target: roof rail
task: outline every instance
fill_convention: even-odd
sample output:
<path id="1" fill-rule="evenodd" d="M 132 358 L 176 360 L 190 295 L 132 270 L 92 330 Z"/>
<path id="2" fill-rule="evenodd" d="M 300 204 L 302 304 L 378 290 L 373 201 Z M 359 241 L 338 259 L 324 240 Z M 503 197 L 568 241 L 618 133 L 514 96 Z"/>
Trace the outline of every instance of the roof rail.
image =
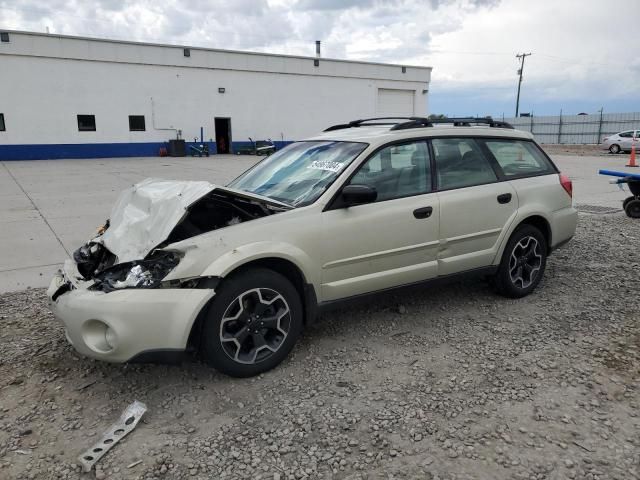
<path id="1" fill-rule="evenodd" d="M 414 128 L 431 126 L 429 119 L 420 117 L 404 117 L 401 116 L 397 117 L 377 117 L 354 120 L 346 124 L 339 124 L 331 126 L 324 130 L 325 132 L 337 130 L 357 127 L 369 125 L 390 125 L 392 126 L 391 130 L 398 129 L 402 125 L 412 124 L 414 126 L 403 128 Z M 399 122 L 396 120 L 407 120 L 404 122 Z"/>
<path id="2" fill-rule="evenodd" d="M 400 130 L 416 128 L 432 127 L 436 124 L 452 124 L 456 126 L 487 125 L 494 128 L 500 128 L 515 129 L 512 125 L 503 121 L 494 120 L 490 117 L 480 118 L 466 117 L 438 119 L 430 119 L 422 117 L 376 117 L 370 118 L 355 120 L 345 124 L 339 124 L 331 126 L 324 130 L 326 132 L 363 126 L 380 125 L 391 125 L 390 130 Z"/>
<path id="3" fill-rule="evenodd" d="M 494 128 L 500 128 L 515 129 L 512 125 L 507 122 L 492 119 L 491 117 L 456 117 L 452 118 L 434 119 L 429 121 L 433 124 L 452 124 L 455 126 L 471 126 L 471 124 L 484 124 Z"/>

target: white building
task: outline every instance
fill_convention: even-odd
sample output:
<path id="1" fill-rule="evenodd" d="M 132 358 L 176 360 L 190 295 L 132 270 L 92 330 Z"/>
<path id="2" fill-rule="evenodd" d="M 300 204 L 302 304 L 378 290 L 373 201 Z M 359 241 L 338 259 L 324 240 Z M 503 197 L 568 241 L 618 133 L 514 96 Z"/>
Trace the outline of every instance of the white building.
<path id="1" fill-rule="evenodd" d="M 360 118 L 392 115 L 421 116 L 426 114 L 431 68 L 189 47 L 150 44 L 3 30 L 0 34 L 0 159 L 69 158 L 158 155 L 159 149 L 180 132 L 186 142 L 204 139 L 213 151 L 236 150 L 254 140 L 273 139 L 276 143 L 297 140 L 314 134 L 333 124 Z"/>

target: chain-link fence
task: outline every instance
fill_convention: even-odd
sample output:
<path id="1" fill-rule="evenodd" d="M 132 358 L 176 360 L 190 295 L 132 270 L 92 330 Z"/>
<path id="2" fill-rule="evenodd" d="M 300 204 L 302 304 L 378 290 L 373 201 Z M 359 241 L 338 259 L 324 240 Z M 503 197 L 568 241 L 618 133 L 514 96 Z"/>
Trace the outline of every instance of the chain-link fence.
<path id="1" fill-rule="evenodd" d="M 627 130 L 640 129 L 640 112 L 633 113 L 601 113 L 582 115 L 535 116 L 512 118 L 506 117 L 502 119 L 511 124 L 517 129 L 532 132 L 536 139 L 540 143 L 567 144 L 596 144 L 601 143 L 603 137 Z"/>

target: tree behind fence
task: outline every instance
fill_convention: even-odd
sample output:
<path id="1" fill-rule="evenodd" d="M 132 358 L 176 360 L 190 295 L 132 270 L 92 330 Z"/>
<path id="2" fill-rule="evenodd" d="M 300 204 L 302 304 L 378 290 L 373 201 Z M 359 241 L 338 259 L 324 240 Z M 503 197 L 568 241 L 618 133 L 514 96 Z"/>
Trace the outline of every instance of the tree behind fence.
<path id="1" fill-rule="evenodd" d="M 535 116 L 514 118 L 504 117 L 504 121 L 511 124 L 517 129 L 532 132 L 538 142 L 543 143 L 566 144 L 596 144 L 601 143 L 603 137 L 627 130 L 640 129 L 640 112 L 633 113 L 600 113 L 584 115 Z"/>

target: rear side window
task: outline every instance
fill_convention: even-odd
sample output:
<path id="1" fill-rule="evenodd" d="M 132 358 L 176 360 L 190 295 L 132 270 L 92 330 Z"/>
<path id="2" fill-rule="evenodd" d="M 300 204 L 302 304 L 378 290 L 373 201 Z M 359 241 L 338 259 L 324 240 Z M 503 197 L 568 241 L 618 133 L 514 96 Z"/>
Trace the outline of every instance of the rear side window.
<path id="1" fill-rule="evenodd" d="M 437 183 L 440 190 L 453 189 L 496 182 L 498 180 L 490 162 L 482 152 L 481 148 L 475 140 L 470 138 L 443 138 L 432 140 L 437 170 Z"/>
<path id="2" fill-rule="evenodd" d="M 625 131 L 627 132 L 622 132 L 618 134 L 620 137 L 627 138 L 631 138 L 633 135 L 633 131 Z"/>
<path id="3" fill-rule="evenodd" d="M 505 177 L 510 178 L 521 176 L 537 175 L 549 173 L 554 173 L 554 169 L 545 156 L 534 143 L 525 141 L 513 140 L 484 140 L 485 144 L 497 161 Z"/>

